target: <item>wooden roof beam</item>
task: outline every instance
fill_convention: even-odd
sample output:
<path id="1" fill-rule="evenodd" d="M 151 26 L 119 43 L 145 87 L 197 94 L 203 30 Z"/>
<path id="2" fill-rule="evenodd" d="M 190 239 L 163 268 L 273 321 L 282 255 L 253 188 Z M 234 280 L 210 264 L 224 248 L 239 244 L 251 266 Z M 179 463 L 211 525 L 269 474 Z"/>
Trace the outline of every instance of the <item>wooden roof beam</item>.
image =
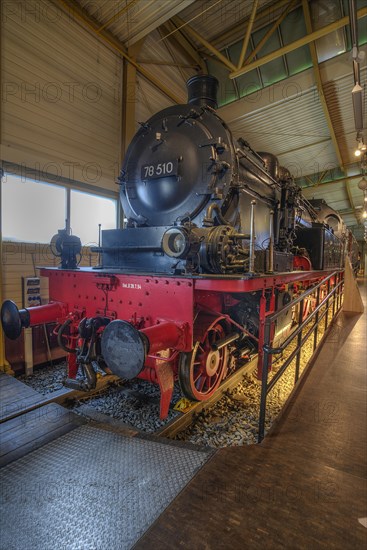
<path id="1" fill-rule="evenodd" d="M 197 51 L 186 37 L 183 32 L 176 27 L 170 19 L 160 26 L 163 30 L 165 35 L 161 40 L 167 40 L 171 41 L 174 45 L 189 62 L 190 63 L 194 62 L 200 68 L 203 73 L 207 73 L 207 70 L 205 62 L 201 57 Z"/>
<path id="2" fill-rule="evenodd" d="M 267 55 L 239 69 L 237 69 L 228 75 L 232 79 L 236 78 L 268 63 L 307 44 L 308 44 L 332 32 L 349 24 L 349 16 L 346 16 L 301 38 Z M 357 11 L 357 18 L 359 19 L 367 16 L 367 6 Z"/>
<path id="3" fill-rule="evenodd" d="M 179 65 L 177 58 L 177 52 L 173 47 L 171 42 L 165 41 L 164 46 L 166 49 L 170 58 L 172 59 L 172 61 L 176 63 L 176 67 L 178 70 L 180 74 L 183 81 L 185 82 L 186 80 L 183 70 Z M 161 27 L 158 27 L 158 32 L 161 37 L 162 37 L 164 33 L 163 32 Z"/>
<path id="4" fill-rule="evenodd" d="M 326 181 L 315 182 L 308 177 L 309 176 L 304 176 L 310 183 L 310 185 L 307 185 L 301 186 L 300 185 L 301 189 L 305 189 L 316 188 L 322 186 L 333 185 L 339 182 L 343 182 L 362 178 L 362 174 L 358 174 L 356 175 L 343 177 L 332 180 Z M 297 184 L 297 180 L 296 178 L 296 182 Z"/>
<path id="5" fill-rule="evenodd" d="M 135 4 L 136 4 L 138 0 L 131 0 L 131 2 L 125 5 L 102 25 L 98 28 L 96 32 L 99 33 L 107 27 L 112 23 L 114 22 L 126 12 Z"/>
<path id="6" fill-rule="evenodd" d="M 177 96 L 157 78 L 138 63 L 129 55 L 123 43 L 111 33 L 106 30 L 99 31 L 100 23 L 94 18 L 85 12 L 75 0 L 53 0 L 56 4 L 70 12 L 85 26 L 104 43 L 109 45 L 114 50 L 117 52 L 132 65 L 134 66 L 141 75 L 158 89 L 172 101 L 175 103 L 181 103 L 181 99 Z"/>
<path id="7" fill-rule="evenodd" d="M 288 14 L 298 1 L 299 0 L 291 0 L 286 7 L 286 8 L 281 14 L 259 43 L 250 54 L 246 59 L 242 65 L 246 65 L 252 61 L 257 54 L 263 47 L 268 40 L 273 34 L 277 29 Z"/>
<path id="8" fill-rule="evenodd" d="M 249 19 L 249 16 L 246 16 L 223 32 L 216 35 L 210 40 L 213 45 L 229 41 L 233 41 L 233 35 L 240 31 Z M 274 2 L 269 6 L 263 8 L 259 8 L 257 12 L 258 16 L 257 17 L 258 19 L 267 17 L 273 15 L 276 10 L 280 9 L 289 3 L 289 0 L 279 0 L 278 2 Z M 202 47 L 202 52 L 204 49 Z"/>
<path id="9" fill-rule="evenodd" d="M 179 28 L 184 26 L 186 31 L 195 39 L 202 44 L 226 66 L 229 70 L 235 71 L 236 69 L 235 65 L 209 42 L 203 37 L 194 29 L 178 16 L 174 16 L 172 20 Z"/>
<path id="10" fill-rule="evenodd" d="M 355 207 L 351 193 L 349 181 L 345 181 L 345 188 L 348 198 L 351 208 L 353 211 L 354 216 L 358 224 L 360 221 L 358 217 L 356 208 Z"/>
<path id="11" fill-rule="evenodd" d="M 313 67 L 314 76 L 320 100 L 329 131 L 340 168 L 344 171 L 343 161 L 331 118 L 329 110 L 323 88 L 323 85 L 319 68 L 318 57 L 315 43 L 313 40 L 309 45 Z M 309 36 L 312 35 L 313 30 L 308 0 L 302 0 L 303 9 L 307 32 Z"/>
<path id="12" fill-rule="evenodd" d="M 144 58 L 140 58 L 139 57 L 138 62 L 143 65 L 148 65 L 167 66 L 185 69 L 196 69 L 198 68 L 197 64 L 191 63 L 192 64 L 186 63 L 177 63 L 173 61 L 164 61 L 152 59 Z"/>
<path id="13" fill-rule="evenodd" d="M 237 68 L 240 69 L 243 65 L 248 45 L 250 41 L 251 34 L 253 26 L 255 20 L 258 3 L 258 0 L 254 0 L 250 17 L 246 30 L 245 36 L 244 37 L 240 55 Z"/>

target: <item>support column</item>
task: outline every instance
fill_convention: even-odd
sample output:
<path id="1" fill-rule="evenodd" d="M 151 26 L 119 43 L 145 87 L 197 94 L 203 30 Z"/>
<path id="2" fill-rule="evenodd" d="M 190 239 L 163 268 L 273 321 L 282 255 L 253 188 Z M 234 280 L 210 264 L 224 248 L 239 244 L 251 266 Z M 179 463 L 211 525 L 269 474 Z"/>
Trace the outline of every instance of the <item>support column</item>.
<path id="1" fill-rule="evenodd" d="M 2 195 L 2 181 L 4 174 L 3 165 L 1 161 L 0 166 L 0 304 L 2 304 L 3 298 L 3 267 L 2 244 L 2 220 L 1 215 L 2 203 L 1 199 Z M 9 364 L 6 359 L 5 354 L 5 343 L 4 336 L 1 326 L 0 329 L 0 371 L 6 372 L 12 374 L 14 374 Z M 0 57 L 0 84 L 2 88 L 1 55 Z M 2 137 L 1 116 L 0 119 L 0 146 L 2 142 Z M 0 9 L 0 26 L 2 26 L 3 20 L 2 22 L 1 11 Z M 0 36 L 0 46 L 2 45 L 1 34 Z"/>
<path id="2" fill-rule="evenodd" d="M 9 374 L 14 374 L 5 356 L 5 340 L 3 331 L 1 326 L 0 329 L 0 371 L 5 372 Z M 3 301 L 3 267 L 2 244 L 2 234 L 1 215 L 0 218 L 0 307 Z M 0 213 L 2 207 L 1 198 L 2 194 L 1 192 L 3 173 L 3 169 L 0 165 Z M 1 135 L 1 127 L 0 129 L 0 137 Z"/>
<path id="3" fill-rule="evenodd" d="M 122 162 L 127 149 L 135 133 L 136 115 L 137 89 L 136 83 L 137 71 L 136 67 L 124 60 L 122 90 L 122 112 L 121 135 L 121 155 L 120 162 Z M 128 51 L 129 56 L 135 60 L 140 52 L 144 42 L 144 38 L 130 47 Z"/>
<path id="4" fill-rule="evenodd" d="M 136 80 L 137 76 L 137 68 L 125 59 L 123 61 L 122 94 L 121 123 L 121 128 L 119 164 L 119 170 L 122 165 L 123 160 L 127 149 L 135 133 L 137 92 Z M 128 49 L 129 54 L 135 61 L 143 45 L 145 39 L 143 38 Z M 118 200 L 117 227 L 123 227 L 124 214 L 122 210 L 121 202 Z"/>

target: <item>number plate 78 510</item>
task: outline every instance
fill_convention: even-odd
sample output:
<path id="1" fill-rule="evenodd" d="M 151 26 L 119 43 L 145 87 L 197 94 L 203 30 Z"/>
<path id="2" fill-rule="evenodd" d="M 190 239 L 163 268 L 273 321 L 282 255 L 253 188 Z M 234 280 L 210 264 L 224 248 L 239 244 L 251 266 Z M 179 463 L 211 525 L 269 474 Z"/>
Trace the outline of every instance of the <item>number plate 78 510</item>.
<path id="1" fill-rule="evenodd" d="M 176 176 L 178 175 L 178 161 L 176 158 L 175 160 L 158 163 L 146 164 L 141 167 L 141 180 L 148 180 Z"/>

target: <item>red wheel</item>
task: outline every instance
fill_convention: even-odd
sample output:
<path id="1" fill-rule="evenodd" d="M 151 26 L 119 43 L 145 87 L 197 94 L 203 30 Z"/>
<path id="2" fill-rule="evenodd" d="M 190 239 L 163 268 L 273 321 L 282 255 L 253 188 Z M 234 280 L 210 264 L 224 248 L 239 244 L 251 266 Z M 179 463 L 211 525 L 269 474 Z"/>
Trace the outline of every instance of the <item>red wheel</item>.
<path id="1" fill-rule="evenodd" d="M 316 299 L 312 296 L 309 297 L 309 298 L 305 300 L 303 310 L 303 317 L 302 321 L 305 321 L 309 315 L 313 312 L 316 306 Z"/>
<path id="2" fill-rule="evenodd" d="M 192 352 L 188 353 L 183 353 L 180 355 L 179 372 L 179 379 L 182 391 L 190 400 L 203 401 L 211 397 L 227 374 L 229 357 L 228 348 L 224 347 L 218 350 L 213 350 L 213 344 L 217 342 L 225 337 L 225 331 L 223 326 L 218 322 L 214 322 L 206 331 L 202 339 L 195 344 Z"/>
<path id="3" fill-rule="evenodd" d="M 312 296 L 311 296 L 307 298 L 306 298 L 303 305 L 302 318 L 302 322 L 304 322 L 311 313 L 315 310 L 316 306 L 316 298 Z M 298 323 L 300 307 L 300 304 L 297 304 L 294 308 L 292 317 L 294 323 Z"/>

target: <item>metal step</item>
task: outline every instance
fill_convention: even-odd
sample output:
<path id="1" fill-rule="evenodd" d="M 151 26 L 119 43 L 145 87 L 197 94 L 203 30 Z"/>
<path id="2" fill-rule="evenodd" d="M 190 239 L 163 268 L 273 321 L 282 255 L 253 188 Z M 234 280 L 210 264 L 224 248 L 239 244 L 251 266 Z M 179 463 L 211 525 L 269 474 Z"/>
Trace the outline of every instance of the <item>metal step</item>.
<path id="1" fill-rule="evenodd" d="M 0 515 L 1 542 L 3 548 L 18 550 L 41 548 L 45 550 L 59 548 L 91 550 L 121 550 L 130 548 L 185 486 L 211 455 L 207 450 L 194 450 L 123 435 L 91 426 L 82 426 L 3 468 L 0 472 L 0 482 L 3 500 L 6 504 L 6 513 Z M 18 522 L 13 518 L 22 518 Z"/>

